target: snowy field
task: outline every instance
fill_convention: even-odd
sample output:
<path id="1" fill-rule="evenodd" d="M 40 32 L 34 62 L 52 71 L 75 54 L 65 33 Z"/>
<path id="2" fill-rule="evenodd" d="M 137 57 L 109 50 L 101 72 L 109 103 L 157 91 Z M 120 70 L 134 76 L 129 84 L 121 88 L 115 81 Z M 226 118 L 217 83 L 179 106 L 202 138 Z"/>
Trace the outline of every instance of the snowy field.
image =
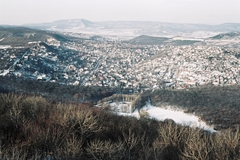
<path id="1" fill-rule="evenodd" d="M 9 45 L 0 45 L 0 49 L 7 49 L 12 47 Z"/>
<path id="2" fill-rule="evenodd" d="M 1 74 L 0 72 L 0 76 L 5 76 L 10 72 L 8 68 L 7 70 L 4 70 Z"/>
<path id="3" fill-rule="evenodd" d="M 155 119 L 159 121 L 163 121 L 167 119 L 171 119 L 175 121 L 175 123 L 182 125 L 188 126 L 196 128 L 200 128 L 211 132 L 216 132 L 213 128 L 213 127 L 207 125 L 204 121 L 200 120 L 200 118 L 192 114 L 188 114 L 183 111 L 174 110 L 169 108 L 169 109 L 157 107 L 153 106 L 148 102 L 140 111 L 136 110 L 132 113 L 128 112 L 120 112 L 124 109 L 122 109 L 122 105 L 123 104 L 119 103 L 118 107 L 116 103 L 112 103 L 111 106 L 114 107 L 114 110 L 113 110 L 116 114 L 126 116 L 132 116 L 138 118 L 140 118 L 140 113 L 144 113 L 146 115 L 150 118 Z"/>

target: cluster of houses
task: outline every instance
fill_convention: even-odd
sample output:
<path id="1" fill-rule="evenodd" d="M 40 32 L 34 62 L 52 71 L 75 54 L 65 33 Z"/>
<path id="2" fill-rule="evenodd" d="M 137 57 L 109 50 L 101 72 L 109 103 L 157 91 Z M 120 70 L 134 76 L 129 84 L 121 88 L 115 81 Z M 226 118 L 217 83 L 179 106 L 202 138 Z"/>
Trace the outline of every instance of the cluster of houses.
<path id="1" fill-rule="evenodd" d="M 237 55 L 240 55 L 239 51 L 235 50 L 230 50 L 216 46 L 202 45 L 173 46 L 167 45 L 140 45 L 117 41 L 109 41 L 83 40 L 85 41 L 65 42 L 60 45 L 36 43 L 21 57 L 16 57 L 14 53 L 9 56 L 9 60 L 14 64 L 11 69 L 7 74 L 12 74 L 19 77 L 25 77 L 38 80 L 70 85 L 91 86 L 100 86 L 122 88 L 128 88 L 135 92 L 140 92 L 146 90 L 152 90 L 166 88 L 174 88 L 178 89 L 210 84 L 215 85 L 231 85 L 240 83 L 240 62 Z M 4 52 L 3 48 L 0 52 Z"/>

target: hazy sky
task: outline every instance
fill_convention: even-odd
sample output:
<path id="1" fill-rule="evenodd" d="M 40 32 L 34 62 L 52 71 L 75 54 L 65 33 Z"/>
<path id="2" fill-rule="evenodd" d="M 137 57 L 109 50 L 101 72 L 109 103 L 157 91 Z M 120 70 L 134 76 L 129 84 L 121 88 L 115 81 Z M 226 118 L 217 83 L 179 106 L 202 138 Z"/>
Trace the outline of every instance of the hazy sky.
<path id="1" fill-rule="evenodd" d="M 86 19 L 92 21 L 124 20 L 147 21 L 175 22 L 186 23 L 201 23 L 208 24 L 233 23 L 240 23 L 240 0 L 0 0 L 0 24 L 7 24 L 16 25 L 30 23 L 34 23 L 49 22 L 64 19 Z"/>

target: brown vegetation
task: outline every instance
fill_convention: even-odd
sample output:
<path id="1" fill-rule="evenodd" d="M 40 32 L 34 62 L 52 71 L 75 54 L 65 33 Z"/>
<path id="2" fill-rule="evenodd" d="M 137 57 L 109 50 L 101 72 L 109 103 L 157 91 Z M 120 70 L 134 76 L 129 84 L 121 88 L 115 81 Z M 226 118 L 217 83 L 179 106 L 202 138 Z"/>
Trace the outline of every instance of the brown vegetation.
<path id="1" fill-rule="evenodd" d="M 239 130 L 223 130 L 217 133 L 209 133 L 199 129 L 195 129 L 184 126 L 179 126 L 169 119 L 163 122 L 159 122 L 145 118 L 138 120 L 135 118 L 117 116 L 94 107 L 89 104 L 72 104 L 52 103 L 41 97 L 10 94 L 0 94 L 0 159 L 43 159 L 48 157 L 58 159 L 137 159 L 148 160 L 157 159 L 201 159 L 207 160 L 214 159 L 233 159 L 235 160 L 240 159 L 240 134 Z"/>
<path id="2" fill-rule="evenodd" d="M 99 87 L 94 86 L 90 87 L 85 87 L 65 85 L 60 85 L 55 83 L 45 82 L 40 82 L 29 80 L 18 79 L 13 77 L 0 77 L 0 93 L 6 93 L 10 92 L 36 95 L 40 95 L 57 103 L 60 102 L 72 102 L 76 103 L 81 102 L 90 102 L 94 104 L 98 102 L 105 101 L 104 98 L 113 95 L 111 98 L 117 100 L 117 99 L 125 101 L 130 100 L 132 103 L 132 109 L 140 108 L 144 105 L 146 101 L 151 100 L 151 103 L 156 106 L 160 106 L 163 104 L 180 107 L 186 111 L 190 113 L 194 113 L 201 118 L 210 125 L 214 125 L 215 129 L 226 129 L 230 127 L 235 130 L 240 123 L 240 112 L 239 108 L 240 104 L 240 85 L 224 86 L 211 86 L 213 85 L 202 86 L 195 88 L 190 88 L 186 90 L 169 90 L 165 89 L 161 90 L 157 90 L 153 92 L 145 92 L 141 94 L 136 95 L 126 94 L 120 94 L 116 95 L 117 91 L 117 88 Z M 110 107 L 106 104 L 106 110 Z"/>

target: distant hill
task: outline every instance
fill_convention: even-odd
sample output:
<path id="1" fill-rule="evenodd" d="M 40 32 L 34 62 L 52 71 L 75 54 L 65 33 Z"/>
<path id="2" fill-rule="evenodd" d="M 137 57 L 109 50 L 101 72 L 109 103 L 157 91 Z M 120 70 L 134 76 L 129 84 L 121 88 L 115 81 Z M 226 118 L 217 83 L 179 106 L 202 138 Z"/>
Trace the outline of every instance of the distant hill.
<path id="1" fill-rule="evenodd" d="M 183 35 L 187 33 L 189 34 L 200 31 L 207 32 L 222 33 L 231 32 L 235 32 L 240 31 L 240 23 L 228 23 L 217 25 L 194 24 L 172 23 L 168 23 L 152 21 L 116 21 L 94 22 L 83 19 L 71 19 L 69 20 L 63 20 L 46 23 L 38 24 L 29 24 L 24 26 L 34 28 L 47 30 L 62 31 L 69 32 L 88 33 L 100 35 L 104 35 L 127 36 L 134 37 L 142 35 L 157 36 L 157 37 L 172 36 L 178 36 Z"/>
<path id="2" fill-rule="evenodd" d="M 130 43 L 135 44 L 139 44 L 152 45 L 156 45 L 165 44 L 168 39 L 169 41 L 169 38 L 163 37 L 155 37 L 143 35 L 139 36 L 135 38 L 128 41 Z"/>
<path id="3" fill-rule="evenodd" d="M 100 26 L 95 23 L 84 19 L 71 19 L 69 20 L 61 20 L 47 23 L 35 24 L 28 24 L 24 25 L 24 26 L 37 29 L 52 30 L 64 31 L 75 30 L 79 30 L 89 28 L 95 28 Z"/>
<path id="4" fill-rule="evenodd" d="M 214 39 L 219 39 L 217 40 L 226 39 L 239 38 L 240 40 L 240 32 L 228 32 L 230 33 L 225 33 L 219 34 L 210 38 Z"/>
<path id="5" fill-rule="evenodd" d="M 56 33 L 42 30 L 31 29 L 23 27 L 4 27 L 0 26 L 0 45 L 4 45 L 19 46 L 28 44 L 29 42 L 44 41 L 45 41 L 50 38 L 54 39 L 58 41 L 66 41 L 72 38 L 61 34 Z"/>
<path id="6" fill-rule="evenodd" d="M 173 38 L 160 37 L 156 37 L 150 36 L 142 35 L 137 37 L 136 37 L 126 42 L 128 42 L 133 44 L 150 45 L 161 45 L 165 44 L 176 45 L 188 45 L 193 44 L 198 42 L 202 42 L 201 41 L 195 40 L 187 40 L 189 39 L 181 40 L 176 40 Z"/>

